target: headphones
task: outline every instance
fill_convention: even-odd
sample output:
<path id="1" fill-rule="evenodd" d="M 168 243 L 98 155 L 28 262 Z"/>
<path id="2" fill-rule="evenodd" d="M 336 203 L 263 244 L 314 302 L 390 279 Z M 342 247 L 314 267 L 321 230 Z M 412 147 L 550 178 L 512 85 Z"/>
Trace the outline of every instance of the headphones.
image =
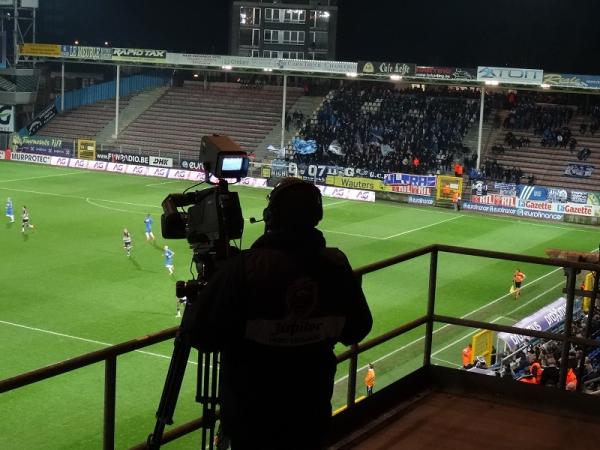
<path id="1" fill-rule="evenodd" d="M 293 220 L 295 215 L 297 221 L 312 227 L 316 226 L 323 216 L 321 191 L 312 183 L 297 178 L 289 177 L 281 180 L 275 187 L 267 197 L 269 201 L 268 205 L 263 211 L 263 219 L 267 229 L 272 229 L 274 224 L 287 217 Z M 290 197 L 286 202 L 286 196 Z M 296 214 L 294 214 L 294 208 L 296 208 Z"/>

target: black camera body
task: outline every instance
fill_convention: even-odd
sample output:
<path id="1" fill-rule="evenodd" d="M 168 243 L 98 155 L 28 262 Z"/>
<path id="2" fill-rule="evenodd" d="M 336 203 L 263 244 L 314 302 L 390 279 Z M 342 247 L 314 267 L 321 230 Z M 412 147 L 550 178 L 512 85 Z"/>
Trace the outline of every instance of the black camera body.
<path id="1" fill-rule="evenodd" d="M 195 251 L 211 251 L 226 247 L 229 240 L 242 238 L 244 221 L 239 200 L 238 193 L 228 191 L 228 179 L 239 180 L 247 175 L 249 161 L 245 152 L 232 140 L 226 136 L 213 135 L 202 137 L 199 155 L 205 175 L 205 181 L 215 186 L 199 191 L 169 194 L 162 202 L 163 212 L 161 219 L 161 228 L 163 239 L 186 239 Z M 178 210 L 189 205 L 187 212 Z M 217 182 L 211 183 L 211 176 L 216 178 Z M 224 255 L 217 255 L 218 259 Z"/>

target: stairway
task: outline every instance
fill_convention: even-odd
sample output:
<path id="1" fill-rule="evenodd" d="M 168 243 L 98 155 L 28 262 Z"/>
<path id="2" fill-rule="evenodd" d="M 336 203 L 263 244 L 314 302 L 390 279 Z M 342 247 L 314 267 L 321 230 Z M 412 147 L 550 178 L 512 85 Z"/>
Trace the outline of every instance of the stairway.
<path id="1" fill-rule="evenodd" d="M 0 77 L 0 89 L 6 91 L 10 92 L 14 92 L 17 90 L 17 86 L 3 77 Z"/>
<path id="2" fill-rule="evenodd" d="M 281 132 L 282 124 L 280 119 L 277 123 L 258 146 L 256 152 L 256 161 L 271 161 L 277 157 L 276 153 L 268 151 L 267 147 L 271 145 L 279 150 L 281 143 Z M 315 113 L 320 107 L 325 97 L 315 96 L 301 96 L 287 111 L 290 115 L 295 111 L 299 111 L 303 114 L 305 119 L 312 118 Z M 299 129 L 292 123 L 289 129 L 284 134 L 284 146 L 287 146 L 291 139 L 298 134 Z"/>
<path id="3" fill-rule="evenodd" d="M 129 104 L 119 113 L 119 134 L 141 115 L 145 111 L 159 99 L 160 99 L 169 88 L 167 85 L 161 87 L 144 91 L 133 97 L 129 100 Z M 115 143 L 115 119 L 112 119 L 96 136 L 96 141 L 103 143 Z"/>

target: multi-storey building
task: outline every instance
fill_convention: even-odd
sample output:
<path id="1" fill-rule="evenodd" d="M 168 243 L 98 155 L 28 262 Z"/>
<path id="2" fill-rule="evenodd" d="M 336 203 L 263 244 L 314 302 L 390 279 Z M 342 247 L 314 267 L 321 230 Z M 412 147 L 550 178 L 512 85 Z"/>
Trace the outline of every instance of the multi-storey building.
<path id="1" fill-rule="evenodd" d="M 255 1 L 233 1 L 231 25 L 230 54 L 240 56 L 301 59 L 336 60 L 337 0 L 259 0 Z"/>

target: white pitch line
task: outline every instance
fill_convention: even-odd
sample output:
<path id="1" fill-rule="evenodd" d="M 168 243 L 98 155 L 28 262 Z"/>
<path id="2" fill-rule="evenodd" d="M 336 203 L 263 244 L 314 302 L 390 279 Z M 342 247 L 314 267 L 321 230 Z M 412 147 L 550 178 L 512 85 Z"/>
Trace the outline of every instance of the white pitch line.
<path id="1" fill-rule="evenodd" d="M 66 334 L 24 325 L 0 320 L 0 323 L 33 331 L 44 333 L 76 340 L 108 347 L 110 347 L 114 345 L 100 341 L 84 338 L 79 337 Z M 140 350 L 134 350 L 134 352 L 140 353 L 146 355 L 166 359 L 171 359 L 171 356 L 168 356 L 146 351 Z M 197 365 L 197 363 L 193 361 L 188 361 L 188 363 Z"/>
<path id="2" fill-rule="evenodd" d="M 382 356 L 374 361 L 372 362 L 379 362 L 391 356 L 396 353 L 401 351 L 425 339 L 424 335 Z M 462 319 L 466 318 L 498 302 L 506 297 L 510 296 L 510 292 L 505 294 L 470 312 L 460 317 Z M 533 280 L 526 285 L 524 285 L 522 289 L 541 280 L 563 268 L 557 268 Z M 450 324 L 445 324 L 431 333 L 435 334 L 450 326 Z M 336 384 L 348 378 L 349 376 L 345 375 L 335 381 Z M 366 368 L 365 365 L 357 370 L 362 370 Z"/>
<path id="3" fill-rule="evenodd" d="M 172 184 L 181 182 L 181 180 L 168 180 L 170 181 L 166 181 L 155 183 L 146 184 L 145 186 L 148 187 L 164 185 L 168 184 Z"/>
<path id="4" fill-rule="evenodd" d="M 461 368 L 462 367 L 454 362 L 452 362 L 448 361 L 441 358 L 435 357 L 432 355 L 431 359 L 434 359 L 445 363 L 451 366 L 453 366 L 457 368 Z"/>
<path id="5" fill-rule="evenodd" d="M 344 204 L 349 203 L 349 200 L 339 200 L 341 201 L 336 201 L 329 203 L 323 204 L 324 209 L 325 207 L 336 206 Z"/>
<path id="6" fill-rule="evenodd" d="M 445 223 L 465 216 L 459 215 L 455 215 L 457 216 L 451 217 L 451 218 L 429 224 L 425 226 L 409 230 L 402 232 L 382 238 L 386 240 L 401 236 L 415 231 L 419 231 L 425 229 Z"/>
<path id="7" fill-rule="evenodd" d="M 77 200 L 81 200 L 85 201 L 89 203 L 89 200 L 95 201 L 106 202 L 115 204 L 135 206 L 157 208 L 161 208 L 161 205 L 156 205 L 144 204 L 128 202 L 105 199 L 99 199 L 79 196 L 64 194 L 45 192 L 29 190 L 16 189 L 0 187 L 0 190 L 5 190 L 9 191 L 51 196 L 62 198 L 68 198 Z"/>
<path id="8" fill-rule="evenodd" d="M 322 229 L 321 227 L 321 231 L 325 233 L 336 234 L 344 235 L 361 238 L 376 240 L 384 240 L 387 238 L 382 237 L 366 235 L 359 234 L 340 231 L 331 230 L 327 229 Z"/>
<path id="9" fill-rule="evenodd" d="M 387 240 L 418 231 L 442 224 L 449 221 L 455 220 L 464 216 L 460 215 L 456 215 L 451 218 L 436 222 L 420 227 L 408 230 L 392 235 L 384 237 L 375 236 L 353 233 L 323 229 L 321 231 L 334 234 L 339 234 L 368 239 L 379 240 Z"/>
<path id="10" fill-rule="evenodd" d="M 89 198 L 86 198 L 86 202 L 91 205 L 97 207 L 106 209 L 114 211 L 127 213 L 136 214 L 140 214 L 139 212 L 135 211 L 116 208 L 109 206 L 107 206 L 96 203 Z"/>
<path id="11" fill-rule="evenodd" d="M 45 178 L 58 177 L 73 175 L 82 174 L 87 174 L 91 172 L 80 171 L 76 171 L 78 172 L 73 172 L 58 174 L 49 175 L 41 176 L 31 177 L 16 179 L 4 180 L 0 180 L 0 182 L 4 183 L 9 182 L 15 182 L 26 181 Z"/>

